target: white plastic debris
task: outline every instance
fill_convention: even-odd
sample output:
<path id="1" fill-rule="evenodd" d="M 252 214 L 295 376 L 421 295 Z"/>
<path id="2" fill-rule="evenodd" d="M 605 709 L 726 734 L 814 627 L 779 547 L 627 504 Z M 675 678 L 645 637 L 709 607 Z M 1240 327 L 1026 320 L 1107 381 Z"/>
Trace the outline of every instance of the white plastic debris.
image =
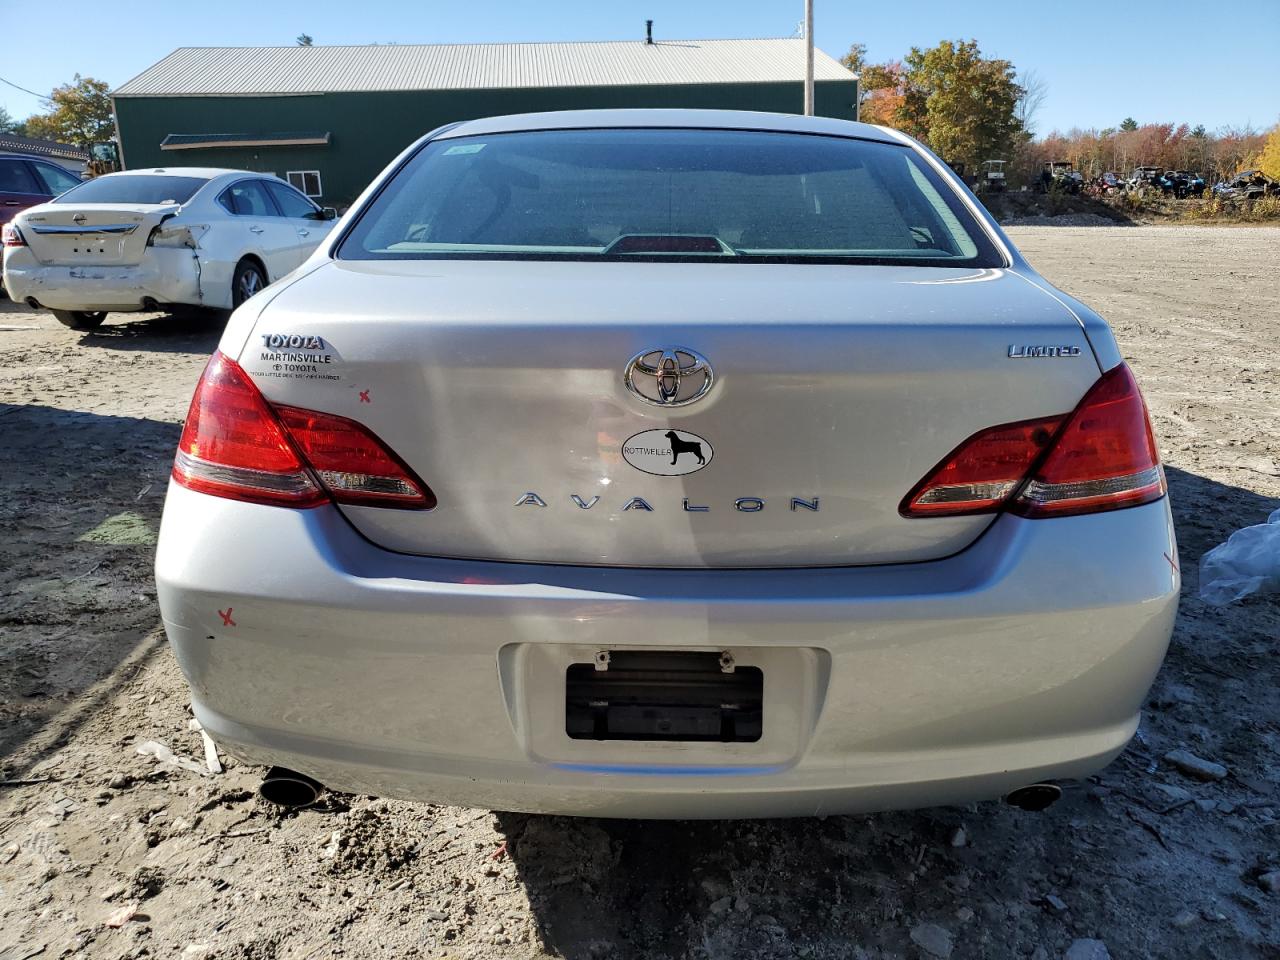
<path id="1" fill-rule="evenodd" d="M 148 740 L 136 746 L 136 752 L 141 755 L 151 755 L 162 764 L 172 764 L 202 776 L 208 775 L 205 765 L 184 756 L 176 755 L 165 745 L 155 740 Z"/>
<path id="2" fill-rule="evenodd" d="M 1262 595 L 1280 593 L 1280 508 L 1270 514 L 1267 523 L 1250 526 L 1237 531 L 1226 541 L 1203 555 L 1200 564 L 1200 597 L 1212 605 L 1224 605 L 1254 594 Z"/>

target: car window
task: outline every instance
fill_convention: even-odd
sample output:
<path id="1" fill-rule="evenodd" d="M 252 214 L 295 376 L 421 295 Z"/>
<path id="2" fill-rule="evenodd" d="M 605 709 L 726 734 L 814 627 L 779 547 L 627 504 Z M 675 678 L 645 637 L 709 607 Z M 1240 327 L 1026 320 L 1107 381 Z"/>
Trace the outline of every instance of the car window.
<path id="1" fill-rule="evenodd" d="M 243 180 L 232 185 L 218 198 L 223 206 L 235 215 L 260 217 L 267 216 L 279 216 L 278 211 L 267 192 L 265 182 L 258 180 Z"/>
<path id="2" fill-rule="evenodd" d="M 292 188 L 283 183 L 264 181 L 286 218 L 307 218 L 316 212 L 316 206 Z"/>
<path id="3" fill-rule="evenodd" d="M 988 237 L 954 190 L 918 153 L 903 145 L 841 137 L 750 131 L 671 129 L 597 129 L 539 131 L 437 140 L 420 149 L 360 215 L 338 254 L 345 258 L 517 257 L 549 259 L 719 258 L 738 261 L 875 262 L 997 267 L 1002 261 Z"/>
<path id="4" fill-rule="evenodd" d="M 30 171 L 26 162 L 18 159 L 11 159 L 0 158 L 0 192 L 5 192 L 44 195 L 47 191 L 38 183 Z"/>
<path id="5" fill-rule="evenodd" d="M 82 184 L 80 178 L 63 169 L 52 164 L 42 163 L 33 163 L 32 165 L 50 193 L 55 196 Z"/>
<path id="6" fill-rule="evenodd" d="M 148 204 L 185 204 L 209 181 L 203 178 L 173 175 L 129 174 L 113 174 L 82 182 L 55 199 L 53 203 L 125 203 Z"/>

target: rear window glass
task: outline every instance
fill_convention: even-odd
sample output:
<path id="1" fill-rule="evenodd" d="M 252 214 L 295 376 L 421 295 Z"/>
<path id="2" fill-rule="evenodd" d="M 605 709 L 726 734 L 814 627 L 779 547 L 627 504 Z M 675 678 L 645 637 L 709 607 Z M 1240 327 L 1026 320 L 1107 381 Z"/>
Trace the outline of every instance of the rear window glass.
<path id="1" fill-rule="evenodd" d="M 132 203 L 141 204 L 186 203 L 208 181 L 202 178 L 164 175 L 131 175 L 107 176 L 84 182 L 56 199 L 53 203 Z"/>
<path id="2" fill-rule="evenodd" d="M 543 131 L 436 140 L 422 147 L 365 209 L 340 247 L 339 257 L 354 259 L 448 258 L 633 259 L 908 263 L 947 266 L 997 266 L 1002 262 L 989 240 L 953 191 L 920 156 L 905 146 L 839 137 L 740 131 L 669 129 L 605 129 Z"/>
<path id="3" fill-rule="evenodd" d="M 62 169 L 49 164 L 41 163 L 33 163 L 34 168 L 52 195 L 58 195 L 81 184 L 81 179 Z"/>

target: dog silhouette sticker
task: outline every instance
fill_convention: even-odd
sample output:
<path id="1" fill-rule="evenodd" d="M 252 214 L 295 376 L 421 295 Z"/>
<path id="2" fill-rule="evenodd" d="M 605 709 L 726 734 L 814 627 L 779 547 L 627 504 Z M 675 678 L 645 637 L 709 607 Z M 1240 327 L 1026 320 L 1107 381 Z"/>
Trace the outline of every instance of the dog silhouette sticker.
<path id="1" fill-rule="evenodd" d="M 676 466 L 680 455 L 686 453 L 691 453 L 696 457 L 699 464 L 705 465 L 705 459 L 703 455 L 701 442 L 682 440 L 675 431 L 669 431 L 664 435 L 670 442 L 672 454 L 671 466 Z"/>
<path id="2" fill-rule="evenodd" d="M 712 445 L 705 438 L 687 431 L 652 429 L 635 434 L 622 444 L 622 455 L 630 465 L 643 472 L 658 476 L 680 476 L 690 474 L 706 467 L 713 457 Z"/>

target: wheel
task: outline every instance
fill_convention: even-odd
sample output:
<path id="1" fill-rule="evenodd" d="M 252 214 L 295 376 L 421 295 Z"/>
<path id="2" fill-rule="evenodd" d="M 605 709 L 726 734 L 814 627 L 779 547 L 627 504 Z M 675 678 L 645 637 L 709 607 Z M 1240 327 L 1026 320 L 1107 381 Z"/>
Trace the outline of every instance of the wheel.
<path id="1" fill-rule="evenodd" d="M 237 265 L 232 282 L 232 308 L 237 308 L 267 285 L 267 280 L 261 267 L 249 260 L 242 260 Z"/>
<path id="2" fill-rule="evenodd" d="M 61 323 L 71 329 L 85 331 L 95 329 L 103 323 L 107 315 L 107 311 L 74 311 L 52 310 L 54 317 Z"/>

